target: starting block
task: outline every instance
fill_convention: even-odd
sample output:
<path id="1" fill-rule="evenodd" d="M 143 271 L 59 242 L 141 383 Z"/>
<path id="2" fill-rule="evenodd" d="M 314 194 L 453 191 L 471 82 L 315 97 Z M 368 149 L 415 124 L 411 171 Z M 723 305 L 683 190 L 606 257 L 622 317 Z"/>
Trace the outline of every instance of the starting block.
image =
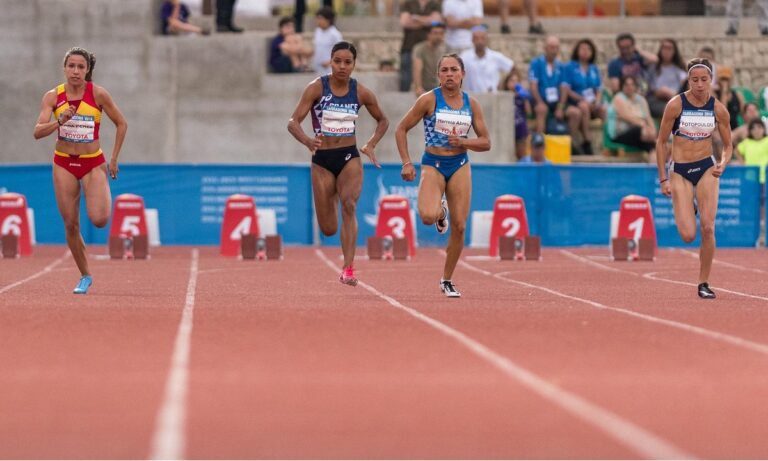
<path id="1" fill-rule="evenodd" d="M 282 240 L 280 235 L 272 235 L 260 238 L 253 234 L 245 234 L 241 236 L 240 242 L 241 258 L 244 260 L 281 260 L 283 257 Z"/>
<path id="2" fill-rule="evenodd" d="M 612 260 L 617 261 L 637 260 L 642 261 L 655 261 L 655 243 L 653 239 L 643 238 L 639 239 L 637 245 L 634 240 L 623 237 L 612 238 L 611 247 Z"/>
<path id="3" fill-rule="evenodd" d="M 368 237 L 367 246 L 367 250 L 368 258 L 372 260 L 406 260 L 410 259 L 410 250 L 408 238 L 393 238 L 389 236 L 381 237 Z"/>
<path id="4" fill-rule="evenodd" d="M 540 237 L 527 235 L 522 239 L 513 237 L 503 236 L 499 237 L 498 242 L 498 252 L 500 260 L 535 260 L 537 261 L 541 259 L 541 246 Z"/>
<path id="5" fill-rule="evenodd" d="M 2 258 L 16 258 L 20 256 L 19 247 L 19 239 L 17 235 L 11 234 L 5 234 L 0 239 L 0 246 L 2 249 Z"/>
<path id="6" fill-rule="evenodd" d="M 111 259 L 121 260 L 124 259 L 139 259 L 143 260 L 149 258 L 149 240 L 147 235 L 137 235 L 133 236 L 111 236 L 108 243 L 109 255 Z"/>

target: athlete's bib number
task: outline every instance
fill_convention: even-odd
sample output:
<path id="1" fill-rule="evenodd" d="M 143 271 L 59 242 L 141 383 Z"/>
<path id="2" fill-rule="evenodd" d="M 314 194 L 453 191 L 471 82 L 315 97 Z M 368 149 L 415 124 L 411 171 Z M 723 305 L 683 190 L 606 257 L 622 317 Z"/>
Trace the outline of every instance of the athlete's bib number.
<path id="1" fill-rule="evenodd" d="M 94 141 L 95 125 L 95 120 L 93 116 L 86 116 L 76 114 L 68 121 L 59 127 L 59 136 L 63 141 L 78 143 L 88 143 Z"/>
<path id="2" fill-rule="evenodd" d="M 324 136 L 353 136 L 355 133 L 355 122 L 358 116 L 355 112 L 346 112 L 328 109 L 324 109 L 321 124 L 321 129 Z"/>
<path id="3" fill-rule="evenodd" d="M 501 226 L 504 230 L 504 236 L 509 237 L 515 237 L 519 231 L 521 227 L 521 223 L 517 218 L 511 217 L 507 217 L 502 221 Z"/>
<path id="4" fill-rule="evenodd" d="M 435 131 L 447 136 L 465 137 L 468 135 L 472 120 L 471 121 L 471 116 L 468 115 L 437 112 L 436 114 Z"/>

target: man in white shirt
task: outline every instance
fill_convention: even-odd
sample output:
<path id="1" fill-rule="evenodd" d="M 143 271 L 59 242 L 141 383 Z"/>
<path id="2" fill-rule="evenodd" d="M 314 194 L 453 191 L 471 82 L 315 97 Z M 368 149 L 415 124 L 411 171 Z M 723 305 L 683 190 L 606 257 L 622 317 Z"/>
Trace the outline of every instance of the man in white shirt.
<path id="1" fill-rule="evenodd" d="M 502 74 L 507 74 L 513 69 L 513 61 L 502 54 L 487 47 L 488 39 L 487 27 L 480 25 L 472 28 L 472 41 L 474 48 L 466 50 L 460 54 L 465 66 L 466 75 L 463 84 L 463 88 L 470 93 L 497 93 Z"/>
<path id="2" fill-rule="evenodd" d="M 342 35 L 338 29 L 334 26 L 335 14 L 331 7 L 324 6 L 317 11 L 316 16 L 316 22 L 317 26 L 314 33 L 314 46 L 313 69 L 322 76 L 331 72 L 330 64 L 332 47 L 337 43 L 342 40 Z"/>
<path id="3" fill-rule="evenodd" d="M 481 24 L 483 19 L 483 5 L 482 0 L 443 0 L 443 15 L 446 20 L 447 29 L 446 38 L 446 44 L 450 52 L 460 52 L 472 47 L 472 35 L 471 28 Z"/>

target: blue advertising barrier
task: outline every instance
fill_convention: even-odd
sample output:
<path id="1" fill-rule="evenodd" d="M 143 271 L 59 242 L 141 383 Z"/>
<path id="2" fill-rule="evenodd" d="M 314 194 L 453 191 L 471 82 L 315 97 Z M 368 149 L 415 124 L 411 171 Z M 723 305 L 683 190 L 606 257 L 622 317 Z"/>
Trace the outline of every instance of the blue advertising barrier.
<path id="1" fill-rule="evenodd" d="M 218 244 L 224 202 L 229 195 L 239 193 L 253 195 L 259 208 L 273 208 L 276 212 L 279 232 L 287 244 L 312 244 L 315 240 L 314 234 L 310 171 L 307 165 L 128 165 L 121 166 L 120 179 L 110 182 L 113 197 L 128 192 L 144 196 L 146 207 L 158 209 L 162 244 Z M 644 165 L 566 165 L 491 165 L 473 164 L 471 211 L 492 210 L 495 197 L 504 194 L 517 194 L 525 200 L 531 232 L 540 235 L 544 245 L 563 246 L 609 243 L 610 212 L 617 210 L 622 197 L 633 193 L 651 198 L 660 246 L 683 246 L 677 233 L 670 199 L 662 195 L 657 184 L 655 167 Z M 718 246 L 754 246 L 759 236 L 761 187 L 756 167 L 729 166 L 720 182 L 720 195 L 716 231 Z M 64 243 L 64 232 L 53 192 L 50 165 L 0 166 L 0 191 L 24 193 L 35 212 L 37 241 L 41 243 Z M 410 199 L 412 210 L 417 208 L 418 180 L 408 183 L 400 179 L 400 165 L 385 165 L 380 169 L 366 164 L 364 184 L 358 205 L 359 245 L 374 232 L 379 198 L 388 194 L 402 195 Z M 448 236 L 436 234 L 433 226 L 424 226 L 416 216 L 418 243 L 423 246 L 445 245 Z M 106 243 L 107 229 L 97 229 L 88 223 L 84 206 L 81 210 L 84 239 L 89 243 Z M 319 236 L 319 244 L 338 245 L 338 235 L 331 237 Z M 467 242 L 472 238 L 467 224 Z"/>

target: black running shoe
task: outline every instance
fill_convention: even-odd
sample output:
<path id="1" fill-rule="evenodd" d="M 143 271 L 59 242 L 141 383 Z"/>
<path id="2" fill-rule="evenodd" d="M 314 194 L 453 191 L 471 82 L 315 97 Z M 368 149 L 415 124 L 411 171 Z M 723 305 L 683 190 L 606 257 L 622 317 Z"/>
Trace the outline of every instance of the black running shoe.
<path id="1" fill-rule="evenodd" d="M 700 283 L 698 286 L 698 295 L 700 298 L 707 299 L 715 299 L 716 297 L 715 293 L 710 289 L 708 283 L 704 282 L 706 283 Z"/>
<path id="2" fill-rule="evenodd" d="M 440 288 L 443 293 L 448 297 L 455 298 L 461 297 L 461 293 L 457 291 L 451 280 L 445 280 L 441 278 L 440 283 Z"/>

